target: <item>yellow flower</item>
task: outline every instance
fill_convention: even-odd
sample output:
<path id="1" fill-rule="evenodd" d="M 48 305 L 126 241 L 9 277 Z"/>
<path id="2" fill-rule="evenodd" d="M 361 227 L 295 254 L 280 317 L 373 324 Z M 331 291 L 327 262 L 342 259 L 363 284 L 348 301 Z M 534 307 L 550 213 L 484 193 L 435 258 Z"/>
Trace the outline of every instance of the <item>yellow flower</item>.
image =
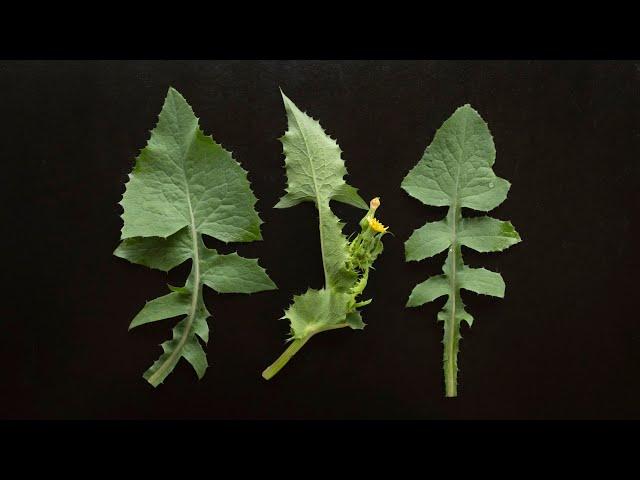
<path id="1" fill-rule="evenodd" d="M 386 227 L 374 217 L 369 217 L 367 218 L 370 228 L 373 230 L 377 232 L 384 233 L 387 231 L 388 227 Z"/>

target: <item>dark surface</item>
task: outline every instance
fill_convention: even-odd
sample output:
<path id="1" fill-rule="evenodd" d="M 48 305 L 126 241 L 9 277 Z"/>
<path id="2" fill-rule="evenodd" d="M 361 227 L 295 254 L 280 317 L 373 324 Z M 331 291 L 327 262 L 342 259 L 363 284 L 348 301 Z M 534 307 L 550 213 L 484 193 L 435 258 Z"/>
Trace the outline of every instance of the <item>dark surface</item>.
<path id="1" fill-rule="evenodd" d="M 248 62 L 33 62 L 0 62 L 0 143 L 5 295 L 0 330 L 0 418 L 66 419 L 87 418 L 217 418 L 221 419 L 438 418 L 640 418 L 640 327 L 637 314 L 638 242 L 637 237 L 640 137 L 640 66 L 631 62 Z M 247 296 L 206 293 L 205 300 L 214 318 L 207 353 L 211 367 L 200 382 L 184 359 L 159 389 L 152 389 L 140 376 L 161 352 L 158 344 L 170 336 L 171 320 L 127 332 L 128 323 L 146 301 L 166 292 L 166 281 L 184 279 L 186 266 L 167 275 L 112 257 L 121 226 L 119 200 L 135 156 L 145 144 L 170 84 L 192 104 L 204 130 L 231 151 L 249 172 L 263 221 L 263 242 L 236 246 L 241 254 L 259 257 L 281 290 Z M 445 210 L 423 206 L 400 190 L 401 179 L 418 160 L 437 129 L 456 107 L 470 102 L 489 124 L 497 149 L 496 173 L 513 183 L 508 199 L 491 214 L 512 221 L 525 241 L 500 254 L 465 254 L 466 263 L 501 271 L 508 287 L 503 300 L 466 293 L 464 298 L 477 323 L 462 332 L 458 399 L 443 398 L 442 327 L 435 319 L 442 300 L 412 310 L 402 307 L 414 284 L 440 271 L 443 255 L 418 263 L 404 263 L 403 242 L 414 228 L 443 216 Z M 342 330 L 318 335 L 269 383 L 259 373 L 282 352 L 288 324 L 278 319 L 294 294 L 323 282 L 314 209 L 310 203 L 283 211 L 271 208 L 284 191 L 285 179 L 279 138 L 287 125 L 278 86 L 301 108 L 316 118 L 341 145 L 352 182 L 366 198 L 382 196 L 381 220 L 393 230 L 366 291 L 375 301 L 363 311 L 367 328 L 361 332 Z M 345 205 L 334 209 L 353 223 L 362 213 Z"/>

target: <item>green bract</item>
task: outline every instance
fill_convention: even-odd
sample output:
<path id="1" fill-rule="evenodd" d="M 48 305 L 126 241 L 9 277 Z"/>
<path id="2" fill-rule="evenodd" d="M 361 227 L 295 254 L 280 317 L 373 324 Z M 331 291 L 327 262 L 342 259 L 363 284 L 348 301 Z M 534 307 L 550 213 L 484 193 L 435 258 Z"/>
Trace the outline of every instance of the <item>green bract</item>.
<path id="1" fill-rule="evenodd" d="M 143 324 L 184 315 L 174 328 L 172 339 L 162 343 L 164 354 L 144 373 L 144 378 L 154 387 L 162 383 L 183 356 L 193 367 L 201 379 L 208 365 L 205 353 L 200 342 L 208 343 L 209 333 L 207 319 L 210 315 L 203 302 L 202 286 L 206 285 L 221 293 L 250 293 L 277 288 L 256 260 L 241 257 L 236 254 L 222 255 L 204 245 L 202 235 L 206 234 L 224 242 L 248 242 L 261 239 L 260 229 L 261 221 L 254 207 L 256 199 L 251 190 L 246 171 L 233 159 L 232 155 L 199 129 L 197 118 L 184 98 L 175 89 L 170 88 L 155 128 L 146 147 L 139 154 L 120 203 L 123 208 L 122 242 L 113 254 L 132 262 L 167 272 L 190 258 L 193 266 L 184 287 L 169 287 L 171 293 L 148 302 L 130 323 L 130 329 Z"/>
<path id="2" fill-rule="evenodd" d="M 413 232 L 405 244 L 406 261 L 422 260 L 448 249 L 442 275 L 431 277 L 414 288 L 407 303 L 409 307 L 419 306 L 445 295 L 449 297 L 437 319 L 444 322 L 444 364 L 446 395 L 452 397 L 457 395 L 457 357 L 460 337 L 460 324 L 464 319 L 470 327 L 474 319 L 465 309 L 460 294 L 461 289 L 503 298 L 505 285 L 501 275 L 483 268 L 471 268 L 462 263 L 461 246 L 481 252 L 501 251 L 522 240 L 511 223 L 486 216 L 463 219 L 461 213 L 463 207 L 481 211 L 488 211 L 496 207 L 506 199 L 510 183 L 494 174 L 491 168 L 495 160 L 495 148 L 488 126 L 474 109 L 467 105 L 457 109 L 436 133 L 433 141 L 419 162 L 407 175 L 402 184 L 402 189 L 426 205 L 450 207 L 446 218 L 437 222 L 428 223 Z"/>
<path id="3" fill-rule="evenodd" d="M 289 320 L 291 328 L 290 345 L 280 358 L 263 372 L 264 379 L 272 378 L 312 336 L 320 332 L 345 327 L 361 330 L 364 326 L 358 308 L 370 303 L 355 301 L 366 286 L 369 270 L 376 257 L 382 252 L 382 237 L 387 229 L 375 220 L 374 214 L 379 205 L 379 199 L 372 200 L 369 210 L 360 223 L 361 232 L 349 242 L 342 232 L 343 225 L 330 208 L 330 201 L 334 200 L 367 210 L 367 206 L 355 189 L 343 180 L 347 172 L 338 144 L 326 134 L 318 122 L 298 109 L 292 101 L 282 93 L 288 120 L 288 130 L 281 139 L 283 146 L 288 183 L 285 194 L 275 208 L 287 208 L 302 202 L 313 202 L 318 210 L 320 243 L 326 285 L 321 290 L 309 289 L 306 293 L 294 297 L 293 303 L 286 311 L 284 317 Z"/>

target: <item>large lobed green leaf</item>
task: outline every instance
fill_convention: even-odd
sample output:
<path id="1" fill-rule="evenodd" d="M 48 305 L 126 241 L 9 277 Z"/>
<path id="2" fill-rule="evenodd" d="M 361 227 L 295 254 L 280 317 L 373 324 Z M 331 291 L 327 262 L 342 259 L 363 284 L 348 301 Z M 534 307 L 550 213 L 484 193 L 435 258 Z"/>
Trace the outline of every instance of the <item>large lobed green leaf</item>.
<path id="1" fill-rule="evenodd" d="M 330 201 L 335 200 L 367 210 L 367 204 L 358 194 L 356 189 L 345 182 L 344 177 L 347 172 L 338 144 L 328 136 L 318 122 L 300 110 L 287 96 L 282 93 L 289 127 L 281 139 L 283 146 L 288 184 L 284 195 L 275 208 L 287 208 L 302 202 L 313 202 L 317 208 L 319 219 L 320 244 L 326 284 L 323 290 L 310 290 L 305 294 L 294 298 L 294 302 L 285 315 L 291 322 L 293 338 L 301 338 L 311 332 L 344 322 L 348 311 L 347 300 L 351 297 L 345 293 L 357 282 L 357 273 L 347 268 L 347 262 L 349 257 L 347 240 L 342 231 L 344 225 L 331 210 Z"/>
<path id="2" fill-rule="evenodd" d="M 459 291 L 464 289 L 480 294 L 503 297 L 505 285 L 500 274 L 481 268 L 470 268 L 463 263 L 461 251 L 462 246 L 481 252 L 501 251 L 522 240 L 511 223 L 486 216 L 463 219 L 461 212 L 463 207 L 487 212 L 505 201 L 510 185 L 508 181 L 496 176 L 492 169 L 495 159 L 495 147 L 487 124 L 473 108 L 466 105 L 457 109 L 436 133 L 433 140 L 418 163 L 407 175 L 401 184 L 403 189 L 426 205 L 449 207 L 448 215 L 443 220 L 427 223 L 414 231 L 405 244 L 406 261 L 418 261 L 448 250 L 442 275 L 431 277 L 416 286 L 410 294 L 407 306 L 414 307 L 447 295 L 447 302 L 437 318 L 444 322 L 444 357 L 445 383 L 447 396 L 455 396 L 457 392 L 457 358 L 460 335 L 460 323 L 465 320 L 470 326 L 474 319 L 466 310 Z"/>
<path id="3" fill-rule="evenodd" d="M 158 124 L 152 131 L 148 144 L 139 154 L 120 203 L 123 208 L 122 242 L 113 254 L 132 262 L 167 272 L 190 258 L 192 262 L 191 273 L 183 287 L 170 287 L 173 292 L 147 303 L 131 322 L 130 328 L 164 319 L 186 315 L 174 328 L 172 339 L 162 344 L 163 354 L 143 375 L 154 387 L 162 383 L 181 358 L 185 358 L 194 368 L 199 378 L 203 376 L 207 367 L 206 355 L 198 338 L 206 343 L 209 337 L 207 319 L 210 315 L 202 300 L 202 286 L 206 285 L 221 293 L 250 293 L 277 288 L 256 260 L 243 258 L 236 254 L 222 255 L 204 245 L 202 235 L 208 235 L 225 242 L 247 242 L 261 239 L 260 229 L 261 221 L 254 207 L 256 199 L 251 190 L 246 171 L 233 159 L 232 155 L 199 129 L 197 118 L 184 98 L 175 89 L 170 88 L 159 116 Z"/>

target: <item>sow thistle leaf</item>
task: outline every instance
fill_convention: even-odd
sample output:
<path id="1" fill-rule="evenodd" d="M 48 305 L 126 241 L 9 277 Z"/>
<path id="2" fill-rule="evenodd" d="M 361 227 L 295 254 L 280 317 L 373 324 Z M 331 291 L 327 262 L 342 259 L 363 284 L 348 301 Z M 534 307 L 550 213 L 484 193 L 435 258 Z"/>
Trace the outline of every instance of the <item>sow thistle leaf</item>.
<path id="1" fill-rule="evenodd" d="M 286 208 L 302 202 L 314 202 L 318 211 L 320 227 L 320 239 L 325 277 L 328 287 L 334 287 L 343 291 L 351 285 L 356 278 L 356 274 L 346 270 L 346 263 L 348 259 L 348 242 L 342 231 L 343 225 L 330 209 L 330 200 L 334 199 L 366 210 L 367 206 L 354 187 L 348 185 L 344 180 L 347 170 L 341 156 L 341 150 L 336 142 L 328 136 L 318 122 L 299 110 L 295 104 L 281 91 L 288 120 L 288 129 L 280 140 L 283 146 L 288 183 L 285 194 L 275 208 Z"/>
<path id="2" fill-rule="evenodd" d="M 436 133 L 433 140 L 418 163 L 403 180 L 402 189 L 428 206 L 449 206 L 448 214 L 443 220 L 427 223 L 414 231 L 405 244 L 406 261 L 419 261 L 449 249 L 442 275 L 431 277 L 416 286 L 411 293 L 407 303 L 408 307 L 419 306 L 443 296 L 449 297 L 437 319 L 444 322 L 444 363 L 446 396 L 457 396 L 457 358 L 461 324 L 465 320 L 470 326 L 474 319 L 465 309 L 459 292 L 463 289 L 482 294 L 503 298 L 505 285 L 501 275 L 483 268 L 470 268 L 463 263 L 461 251 L 462 245 L 480 252 L 501 251 L 522 240 L 511 223 L 486 216 L 473 218 L 462 218 L 462 207 L 483 211 L 489 211 L 505 201 L 510 185 L 508 181 L 496 176 L 492 169 L 496 154 L 492 136 L 486 123 L 474 109 L 467 105 L 457 109 Z"/>
<path id="3" fill-rule="evenodd" d="M 285 313 L 284 317 L 290 321 L 292 334 L 292 338 L 298 339 L 302 339 L 321 331 L 325 330 L 329 327 L 337 325 L 346 321 L 346 313 L 352 296 L 346 293 L 337 292 L 325 289 L 318 290 L 310 289 L 301 296 L 294 296 L 294 302 L 291 306 Z"/>
<path id="4" fill-rule="evenodd" d="M 214 290 L 220 293 L 250 293 L 273 289 L 274 285 L 263 268 L 259 266 L 257 259 L 248 259 L 240 256 L 236 253 L 225 255 L 220 255 L 214 252 L 202 262 L 202 277 L 205 284 Z"/>
<path id="5" fill-rule="evenodd" d="M 131 262 L 167 272 L 192 257 L 192 247 L 189 230 L 185 228 L 167 238 L 155 237 L 137 237 L 124 239 L 114 252 L 114 255 L 127 260 Z"/>
<path id="6" fill-rule="evenodd" d="M 479 252 L 490 252 L 501 251 L 521 241 L 520 236 L 509 221 L 502 221 L 489 217 L 485 217 L 462 219 L 457 236 L 461 244 Z"/>
<path id="7" fill-rule="evenodd" d="M 166 272 L 190 259 L 193 266 L 184 286 L 169 286 L 171 293 L 148 302 L 130 323 L 130 329 L 148 323 L 185 315 L 173 329 L 173 337 L 162 344 L 164 354 L 144 373 L 144 378 L 154 387 L 162 383 L 181 358 L 186 358 L 201 379 L 208 365 L 201 342 L 208 342 L 209 332 L 207 320 L 210 315 L 203 302 L 202 290 L 204 284 L 221 293 L 252 293 L 277 288 L 256 260 L 240 257 L 237 253 L 222 255 L 204 245 L 201 235 L 206 234 L 224 242 L 247 242 L 261 239 L 260 229 L 261 221 L 254 207 L 257 200 L 251 190 L 246 171 L 233 159 L 232 155 L 199 129 L 197 118 L 184 98 L 175 89 L 170 88 L 148 143 L 137 158 L 121 202 L 123 209 L 122 241 L 113 254 L 131 262 Z"/>
<path id="8" fill-rule="evenodd" d="M 284 208 L 281 203 L 286 202 L 288 207 L 304 201 L 314 202 L 318 207 L 329 203 L 330 198 L 349 204 L 353 204 L 367 211 L 367 204 L 359 195 L 354 187 L 347 184 L 344 180 L 347 170 L 341 156 L 342 151 L 336 142 L 328 136 L 318 122 L 298 109 L 296 105 L 281 91 L 288 120 L 288 129 L 280 140 L 283 145 L 288 182 L 285 195 L 275 207 Z"/>
<path id="9" fill-rule="evenodd" d="M 437 222 L 429 222 L 415 231 L 405 243 L 406 258 L 407 262 L 413 260 L 418 261 L 433 256 L 447 249 L 451 244 L 451 229 L 445 219 Z"/>
<path id="10" fill-rule="evenodd" d="M 287 309 L 283 318 L 290 321 L 292 343 L 276 362 L 263 372 L 263 378 L 269 379 L 278 372 L 299 349 L 314 335 L 320 332 L 345 327 L 356 329 L 365 328 L 358 308 L 369 302 L 356 303 L 356 298 L 365 289 L 369 269 L 375 259 L 382 251 L 381 237 L 387 229 L 377 222 L 374 229 L 366 219 L 373 220 L 375 211 L 379 205 L 379 199 L 374 199 L 365 217 L 360 224 L 362 230 L 350 243 L 342 232 L 344 225 L 329 207 L 332 200 L 367 210 L 367 205 L 353 186 L 347 184 L 344 179 L 347 172 L 338 144 L 328 136 L 318 122 L 298 109 L 296 105 L 281 92 L 288 120 L 288 129 L 280 140 L 283 145 L 288 183 L 285 194 L 277 204 L 275 208 L 288 208 L 303 202 L 314 202 L 318 213 L 320 244 L 326 286 L 320 290 L 310 289 L 305 293 L 295 297 L 292 305 Z"/>
<path id="11" fill-rule="evenodd" d="M 187 295 L 186 292 L 173 292 L 166 295 L 147 302 L 141 311 L 134 318 L 130 324 L 129 329 L 148 323 L 170 318 L 189 313 L 191 301 L 190 295 Z"/>
<path id="12" fill-rule="evenodd" d="M 186 227 L 195 228 L 198 234 L 206 234 L 225 242 L 247 242 L 261 239 L 260 226 L 262 222 L 254 208 L 256 201 L 247 179 L 247 172 L 233 159 L 232 155 L 199 129 L 197 119 L 187 101 L 172 87 L 168 93 L 156 127 L 151 133 L 151 138 L 138 157 L 121 202 L 124 210 L 123 217 L 122 239 L 134 237 L 167 237 Z"/>

